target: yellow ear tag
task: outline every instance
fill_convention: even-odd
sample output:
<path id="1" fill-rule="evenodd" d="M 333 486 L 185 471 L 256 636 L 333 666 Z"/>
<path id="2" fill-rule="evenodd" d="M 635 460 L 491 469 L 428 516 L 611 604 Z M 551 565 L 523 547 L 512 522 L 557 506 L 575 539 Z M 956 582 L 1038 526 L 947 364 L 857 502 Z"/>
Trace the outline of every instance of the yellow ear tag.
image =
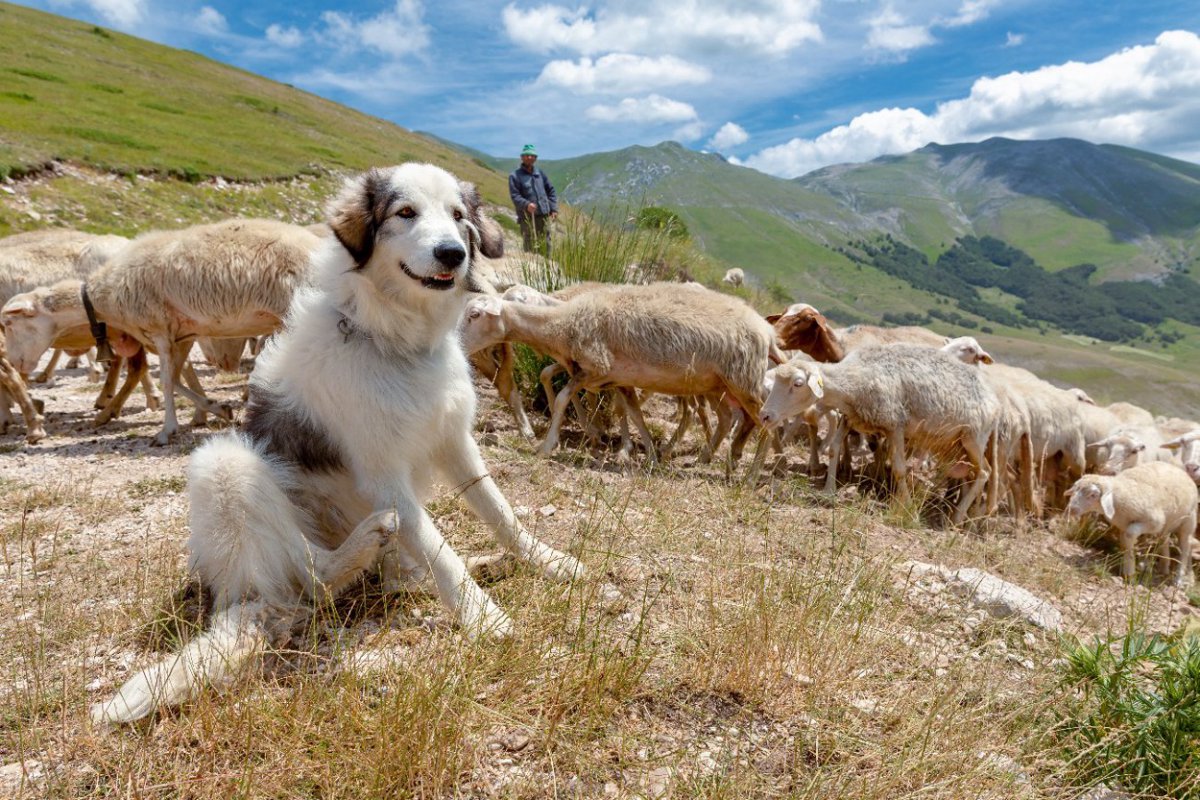
<path id="1" fill-rule="evenodd" d="M 823 388 L 823 379 L 822 377 L 818 375 L 817 378 L 817 385 L 821 388 Z"/>

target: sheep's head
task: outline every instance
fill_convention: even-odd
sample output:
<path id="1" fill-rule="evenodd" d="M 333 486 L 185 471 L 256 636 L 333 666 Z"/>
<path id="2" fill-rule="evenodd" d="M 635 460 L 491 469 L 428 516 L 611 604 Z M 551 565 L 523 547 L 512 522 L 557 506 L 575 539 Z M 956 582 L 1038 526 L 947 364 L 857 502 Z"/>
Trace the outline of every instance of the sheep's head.
<path id="1" fill-rule="evenodd" d="M 1147 446 L 1136 436 L 1129 433 L 1121 433 L 1112 435 L 1098 442 L 1089 444 L 1088 447 L 1108 447 L 1108 457 L 1099 468 L 1100 473 L 1106 475 L 1113 475 L 1137 465 Z"/>
<path id="2" fill-rule="evenodd" d="M 765 427 L 772 428 L 780 426 L 787 420 L 810 407 L 824 397 L 824 380 L 819 368 L 814 364 L 798 364 L 794 361 L 779 366 L 768 372 L 769 390 L 767 399 L 760 412 L 760 419 Z"/>
<path id="3" fill-rule="evenodd" d="M 1179 453 L 1184 469 L 1194 482 L 1200 484 L 1200 428 L 1189 432 L 1164 443 L 1162 447 Z"/>
<path id="4" fill-rule="evenodd" d="M 491 295 L 481 295 L 473 298 L 469 301 L 460 319 L 459 329 L 464 351 L 469 354 L 488 348 L 503 341 L 506 332 L 502 314 L 504 299 Z"/>
<path id="5" fill-rule="evenodd" d="M 975 338 L 970 336 L 963 336 L 947 340 L 941 350 L 964 363 L 971 365 L 994 363 L 994 359 L 986 352 Z"/>
<path id="6" fill-rule="evenodd" d="M 1109 481 L 1092 476 L 1085 476 L 1077 481 L 1066 493 L 1066 497 L 1070 498 L 1070 502 L 1066 510 L 1066 516 L 1070 518 L 1100 511 L 1110 522 L 1115 515 L 1115 504 L 1111 486 Z"/>
<path id="7" fill-rule="evenodd" d="M 1090 405 L 1098 405 L 1083 389 L 1076 387 L 1066 390 L 1066 391 L 1071 394 L 1080 402 Z"/>
<path id="8" fill-rule="evenodd" d="M 45 308 L 44 299 L 49 290 L 44 287 L 13 296 L 0 310 L 0 315 L 7 344 L 8 361 L 23 375 L 27 375 L 33 371 L 43 353 L 52 346 L 57 330 L 55 321 Z"/>
<path id="9" fill-rule="evenodd" d="M 807 303 L 798 303 L 790 306 L 781 314 L 770 315 L 765 318 L 774 327 L 779 345 L 785 350 L 800 350 L 814 359 L 823 362 L 836 362 L 842 360 L 844 353 L 826 319 L 817 309 Z"/>

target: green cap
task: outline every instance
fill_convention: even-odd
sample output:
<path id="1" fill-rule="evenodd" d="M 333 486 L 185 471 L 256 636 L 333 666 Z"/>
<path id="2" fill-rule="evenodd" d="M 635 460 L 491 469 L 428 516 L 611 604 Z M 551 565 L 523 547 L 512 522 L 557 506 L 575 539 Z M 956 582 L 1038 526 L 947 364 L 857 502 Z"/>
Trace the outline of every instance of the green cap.
<path id="1" fill-rule="evenodd" d="M 535 148 L 533 144 L 525 144 L 522 149 L 521 154 L 522 156 L 527 155 L 532 155 L 536 157 L 537 153 Z"/>

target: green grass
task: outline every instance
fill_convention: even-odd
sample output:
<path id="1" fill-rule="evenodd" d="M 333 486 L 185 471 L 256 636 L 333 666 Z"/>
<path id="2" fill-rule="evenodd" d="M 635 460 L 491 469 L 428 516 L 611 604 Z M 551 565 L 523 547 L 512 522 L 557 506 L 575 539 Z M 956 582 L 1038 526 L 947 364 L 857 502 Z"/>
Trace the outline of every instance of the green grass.
<path id="1" fill-rule="evenodd" d="M 245 180 L 274 179 L 321 173 L 331 168 L 354 169 L 409 160 L 425 160 L 451 168 L 461 177 L 479 183 L 485 197 L 498 203 L 506 197 L 502 176 L 428 138 L 310 94 L 197 55 L 23 7 L 0 3 L 0 64 L 4 91 L 0 96 L 0 175 L 25 172 L 53 159 L 77 161 L 112 171 L 224 177 Z"/>

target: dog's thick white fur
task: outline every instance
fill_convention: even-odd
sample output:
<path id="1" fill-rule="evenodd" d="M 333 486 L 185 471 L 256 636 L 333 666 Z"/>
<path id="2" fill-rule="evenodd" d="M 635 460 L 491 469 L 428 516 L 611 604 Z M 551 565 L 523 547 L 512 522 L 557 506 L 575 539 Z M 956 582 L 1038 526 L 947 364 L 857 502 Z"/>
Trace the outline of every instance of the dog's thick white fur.
<path id="1" fill-rule="evenodd" d="M 439 596 L 469 634 L 507 634 L 511 621 L 471 578 L 462 559 L 451 550 L 423 507 L 436 474 L 457 491 L 510 552 L 558 580 L 581 576 L 580 562 L 541 543 L 523 529 L 488 473 L 471 434 L 476 399 L 455 326 L 475 284 L 471 270 L 478 253 L 499 257 L 503 244 L 493 223 L 482 218 L 476 189 L 431 164 L 407 164 L 369 172 L 348 183 L 331 207 L 332 237 L 314 257 L 319 287 L 296 295 L 283 331 L 257 360 L 244 430 L 211 440 L 193 454 L 189 468 L 191 567 L 215 597 L 212 625 L 177 654 L 129 680 L 112 700 L 92 707 L 97 722 L 128 722 L 192 697 L 205 685 L 219 685 L 287 628 L 309 603 L 337 592 L 380 559 L 387 589 L 432 576 Z"/>

